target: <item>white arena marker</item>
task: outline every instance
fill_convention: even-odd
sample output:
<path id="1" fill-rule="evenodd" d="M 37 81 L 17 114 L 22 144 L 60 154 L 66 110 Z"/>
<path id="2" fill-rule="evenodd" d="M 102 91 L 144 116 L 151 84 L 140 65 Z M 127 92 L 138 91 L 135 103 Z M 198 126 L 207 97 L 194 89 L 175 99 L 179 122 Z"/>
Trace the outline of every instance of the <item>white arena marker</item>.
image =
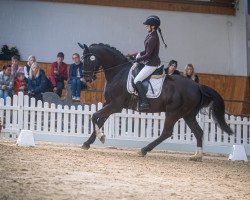
<path id="1" fill-rule="evenodd" d="M 19 146 L 35 146 L 34 138 L 33 133 L 32 131 L 28 130 L 21 130 L 21 131 L 17 140 L 16 144 Z"/>
<path id="2" fill-rule="evenodd" d="M 232 149 L 232 153 L 229 156 L 228 160 L 236 161 L 236 160 L 248 162 L 248 158 L 247 158 L 245 150 L 244 145 L 233 145 Z"/>

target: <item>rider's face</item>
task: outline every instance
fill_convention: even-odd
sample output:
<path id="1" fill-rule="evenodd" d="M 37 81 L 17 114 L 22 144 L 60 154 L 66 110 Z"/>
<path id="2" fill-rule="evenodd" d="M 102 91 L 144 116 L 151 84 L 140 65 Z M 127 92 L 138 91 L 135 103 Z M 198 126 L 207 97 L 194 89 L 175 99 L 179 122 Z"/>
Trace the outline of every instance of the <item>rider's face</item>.
<path id="1" fill-rule="evenodd" d="M 149 25 L 146 25 L 146 29 L 148 33 L 149 31 L 149 33 L 153 31 L 153 27 Z"/>

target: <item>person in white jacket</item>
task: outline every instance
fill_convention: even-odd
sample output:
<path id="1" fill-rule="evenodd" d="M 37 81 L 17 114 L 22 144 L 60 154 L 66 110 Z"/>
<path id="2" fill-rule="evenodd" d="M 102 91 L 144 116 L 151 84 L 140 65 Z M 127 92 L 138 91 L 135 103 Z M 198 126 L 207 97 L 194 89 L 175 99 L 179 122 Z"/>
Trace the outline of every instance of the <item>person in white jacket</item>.
<path id="1" fill-rule="evenodd" d="M 30 55 L 27 60 L 27 63 L 24 67 L 24 75 L 27 80 L 29 77 L 29 73 L 31 65 L 35 62 L 36 62 L 36 57 L 34 55 Z"/>

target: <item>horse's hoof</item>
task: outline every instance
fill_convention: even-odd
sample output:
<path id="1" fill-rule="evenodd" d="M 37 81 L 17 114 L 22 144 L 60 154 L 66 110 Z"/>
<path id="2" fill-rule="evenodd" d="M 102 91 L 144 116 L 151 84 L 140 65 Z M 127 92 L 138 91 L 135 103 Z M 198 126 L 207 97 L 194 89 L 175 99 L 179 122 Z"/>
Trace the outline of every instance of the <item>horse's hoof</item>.
<path id="1" fill-rule="evenodd" d="M 145 150 L 141 149 L 138 153 L 139 158 L 140 157 L 144 157 L 147 153 Z"/>
<path id="2" fill-rule="evenodd" d="M 202 156 L 200 155 L 194 155 L 193 157 L 192 155 L 189 159 L 190 161 L 201 162 L 202 162 Z"/>
<path id="3" fill-rule="evenodd" d="M 90 147 L 90 145 L 85 143 L 84 143 L 81 148 L 85 150 L 88 150 Z"/>
<path id="4" fill-rule="evenodd" d="M 104 135 L 102 135 L 100 139 L 100 140 L 104 145 L 105 141 L 106 136 Z"/>

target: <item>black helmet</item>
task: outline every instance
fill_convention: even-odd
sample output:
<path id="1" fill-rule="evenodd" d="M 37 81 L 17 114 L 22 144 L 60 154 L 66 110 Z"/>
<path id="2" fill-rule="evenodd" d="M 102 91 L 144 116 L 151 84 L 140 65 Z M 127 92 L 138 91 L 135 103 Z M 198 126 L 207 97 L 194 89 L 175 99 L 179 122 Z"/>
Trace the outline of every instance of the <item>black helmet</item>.
<path id="1" fill-rule="evenodd" d="M 158 16 L 157 16 L 151 15 L 153 16 L 149 16 L 146 20 L 146 21 L 142 23 L 145 25 L 149 25 L 159 27 L 160 25 L 160 20 Z"/>

